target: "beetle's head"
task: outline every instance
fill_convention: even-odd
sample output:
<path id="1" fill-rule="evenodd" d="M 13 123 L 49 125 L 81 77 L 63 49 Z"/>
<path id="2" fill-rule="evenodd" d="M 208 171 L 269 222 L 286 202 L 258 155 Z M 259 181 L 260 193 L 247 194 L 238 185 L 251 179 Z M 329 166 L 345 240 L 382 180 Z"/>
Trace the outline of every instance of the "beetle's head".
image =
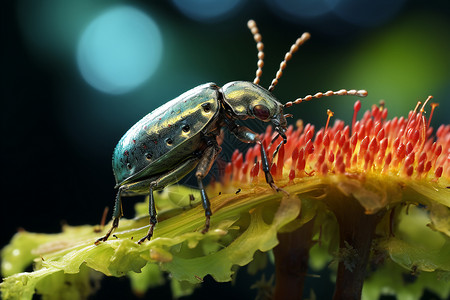
<path id="1" fill-rule="evenodd" d="M 223 99 L 226 106 L 225 108 L 231 116 L 241 120 L 244 120 L 248 118 L 254 119 L 255 118 L 265 122 L 272 122 L 276 131 L 284 138 L 287 125 L 286 119 L 283 113 L 283 105 L 266 89 L 254 83 L 245 81 L 237 81 L 228 83 L 221 88 Z"/>

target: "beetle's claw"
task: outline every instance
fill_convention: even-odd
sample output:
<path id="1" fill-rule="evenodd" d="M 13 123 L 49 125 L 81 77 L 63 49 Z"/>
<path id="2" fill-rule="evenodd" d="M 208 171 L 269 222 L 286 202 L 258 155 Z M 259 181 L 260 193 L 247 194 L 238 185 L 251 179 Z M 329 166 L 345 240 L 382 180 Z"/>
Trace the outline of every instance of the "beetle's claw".
<path id="1" fill-rule="evenodd" d="M 139 245 L 146 241 L 147 240 L 151 241 L 150 240 L 153 235 L 153 233 L 154 225 L 156 224 L 150 223 L 149 231 L 148 231 L 147 235 L 140 239 L 138 242 Z"/>
<path id="2" fill-rule="evenodd" d="M 118 225 L 118 221 L 114 220 L 113 226 L 112 226 L 104 236 L 96 240 L 94 244 L 97 245 L 101 243 L 107 241 L 112 232 L 116 229 Z"/>
<path id="3" fill-rule="evenodd" d="M 146 241 L 146 240 L 150 241 L 153 234 L 153 230 L 150 231 L 152 232 L 150 232 L 145 236 L 138 241 L 138 243 L 139 245 Z"/>
<path id="4" fill-rule="evenodd" d="M 147 235 L 145 237 L 141 238 L 138 242 L 139 245 L 146 241 L 147 239 L 150 240 L 151 236 Z"/>
<path id="5" fill-rule="evenodd" d="M 210 223 L 210 216 L 206 216 L 205 224 L 205 228 L 200 232 L 203 234 L 207 233 L 209 231 Z"/>
<path id="6" fill-rule="evenodd" d="M 100 237 L 102 238 L 97 239 L 94 244 L 97 245 L 101 243 L 102 242 L 106 241 L 105 237 Z"/>
<path id="7" fill-rule="evenodd" d="M 291 195 L 286 191 L 284 189 L 280 188 L 279 187 L 275 185 L 276 184 L 272 182 L 271 184 L 270 182 L 270 185 L 272 188 L 273 189 L 277 192 L 282 192 L 287 196 Z"/>

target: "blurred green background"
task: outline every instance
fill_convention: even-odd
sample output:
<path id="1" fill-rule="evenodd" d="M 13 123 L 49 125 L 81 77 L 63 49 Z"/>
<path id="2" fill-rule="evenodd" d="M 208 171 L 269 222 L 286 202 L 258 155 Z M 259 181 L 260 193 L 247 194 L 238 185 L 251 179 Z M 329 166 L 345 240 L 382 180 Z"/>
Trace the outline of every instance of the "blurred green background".
<path id="1" fill-rule="evenodd" d="M 246 26 L 247 20 L 254 19 L 258 24 L 265 46 L 265 63 L 261 85 L 267 87 L 273 78 L 284 55 L 296 38 L 307 30 L 313 36 L 298 52 L 290 62 L 274 93 L 282 103 L 317 92 L 332 89 L 368 89 L 369 95 L 363 102 L 363 110 L 384 98 L 389 111 L 389 117 L 404 116 L 420 101 L 432 94 L 439 105 L 431 126 L 449 122 L 450 64 L 450 1 L 446 0 L 282 0 L 264 1 L 248 0 L 96 1 L 18 0 L 4 4 L 2 23 L 4 38 L 2 49 L 2 174 L 3 190 L 0 223 L 2 229 L 1 246 L 5 245 L 19 227 L 36 232 L 58 232 L 62 221 L 72 225 L 99 223 L 104 206 L 112 206 L 115 194 L 111 165 L 111 154 L 118 139 L 140 118 L 169 100 L 202 83 L 214 82 L 220 85 L 236 80 L 253 80 L 257 61 L 255 43 Z M 295 116 L 291 123 L 300 118 L 319 127 L 325 125 L 327 108 L 335 112 L 335 117 L 350 122 L 355 97 L 336 97 L 304 103 L 289 110 Z M 245 290 L 250 282 L 233 289 L 223 288 L 216 299 L 224 299 L 232 295 L 253 296 L 256 292 Z M 131 218 L 134 199 L 125 201 L 125 215 Z M 167 287 L 150 293 L 169 295 Z M 125 287 L 124 296 L 129 294 L 126 280 L 117 280 Z M 222 153 L 224 161 L 236 143 Z"/>

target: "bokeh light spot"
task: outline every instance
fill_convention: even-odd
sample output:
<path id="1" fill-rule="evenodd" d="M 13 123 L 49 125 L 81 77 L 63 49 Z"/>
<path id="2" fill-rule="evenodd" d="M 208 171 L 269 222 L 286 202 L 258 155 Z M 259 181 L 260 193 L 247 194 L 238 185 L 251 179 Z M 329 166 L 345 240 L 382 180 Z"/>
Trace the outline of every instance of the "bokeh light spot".
<path id="1" fill-rule="evenodd" d="M 386 22 L 395 16 L 400 10 L 406 0 L 379 0 L 375 1 L 371 0 L 339 0 L 339 4 L 335 7 L 334 13 L 347 22 L 360 26 L 377 26 Z"/>
<path id="2" fill-rule="evenodd" d="M 242 0 L 229 0 L 225 1 L 221 0 L 172 0 L 173 4 L 186 16 L 197 21 L 210 22 L 215 22 L 220 21 L 231 15 L 231 13 L 239 7 Z"/>
<path id="3" fill-rule="evenodd" d="M 99 90 L 107 93 L 118 94 L 129 92 L 147 80 L 156 70 L 161 60 L 163 44 L 160 31 L 155 22 L 148 16 L 136 8 L 125 6 L 121 6 L 107 10 L 94 19 L 83 32 L 79 41 L 77 52 L 77 61 L 79 69 L 83 77 L 90 85 Z"/>
<path id="4" fill-rule="evenodd" d="M 323 15 L 331 11 L 339 0 L 277 0 L 273 1 L 269 0 L 268 1 L 275 5 L 276 9 L 283 13 L 286 18 L 315 18 Z"/>

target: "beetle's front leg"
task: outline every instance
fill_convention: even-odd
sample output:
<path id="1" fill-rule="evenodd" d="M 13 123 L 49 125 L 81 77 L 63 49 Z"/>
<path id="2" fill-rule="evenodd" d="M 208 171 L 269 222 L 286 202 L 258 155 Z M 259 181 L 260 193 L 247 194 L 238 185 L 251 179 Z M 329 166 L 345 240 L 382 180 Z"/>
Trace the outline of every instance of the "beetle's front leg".
<path id="1" fill-rule="evenodd" d="M 210 207 L 210 203 L 202 182 L 203 178 L 207 175 L 213 164 L 217 156 L 221 152 L 221 147 L 217 145 L 216 141 L 212 141 L 210 147 L 206 148 L 199 162 L 196 173 L 197 180 L 200 191 L 201 192 L 202 204 L 205 211 L 205 227 L 202 231 L 202 233 L 206 233 L 209 229 L 210 225 L 210 218 L 212 214 Z"/>
<path id="2" fill-rule="evenodd" d="M 121 187 L 121 189 L 120 187 L 116 196 L 113 215 L 113 222 L 111 227 L 105 235 L 95 241 L 95 245 L 97 245 L 101 242 L 103 242 L 107 240 L 114 230 L 118 227 L 120 218 L 123 214 L 122 209 L 122 200 L 121 202 L 123 187 Z"/>
<path id="3" fill-rule="evenodd" d="M 262 165 L 262 169 L 265 175 L 266 181 L 272 188 L 277 191 L 281 191 L 285 192 L 284 190 L 276 186 L 274 182 L 273 178 L 270 172 L 270 168 L 268 159 L 267 154 L 261 141 L 258 134 L 246 127 L 235 124 L 235 127 L 232 128 L 231 131 L 237 138 L 243 142 L 248 143 L 258 143 L 260 146 Z"/>

